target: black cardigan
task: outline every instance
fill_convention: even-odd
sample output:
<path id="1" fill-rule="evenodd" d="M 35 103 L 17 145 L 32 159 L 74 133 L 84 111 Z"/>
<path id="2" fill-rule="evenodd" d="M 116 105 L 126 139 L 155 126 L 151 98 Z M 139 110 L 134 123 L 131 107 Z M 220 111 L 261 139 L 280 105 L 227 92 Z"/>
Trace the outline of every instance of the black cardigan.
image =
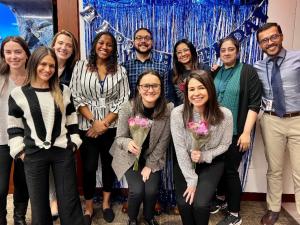
<path id="1" fill-rule="evenodd" d="M 257 73 L 253 66 L 244 63 L 241 71 L 240 84 L 239 105 L 237 123 L 237 135 L 239 136 L 243 133 L 244 127 L 249 109 L 253 111 L 258 113 L 260 109 L 262 92 L 262 85 L 260 81 Z M 217 70 L 212 73 L 213 78 L 215 78 L 218 72 L 221 68 L 220 66 Z"/>

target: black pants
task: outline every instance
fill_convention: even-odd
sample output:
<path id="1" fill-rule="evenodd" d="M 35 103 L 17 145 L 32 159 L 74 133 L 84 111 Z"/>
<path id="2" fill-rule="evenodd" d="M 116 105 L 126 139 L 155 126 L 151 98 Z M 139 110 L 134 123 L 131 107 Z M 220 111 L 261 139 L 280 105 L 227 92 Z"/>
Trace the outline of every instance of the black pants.
<path id="1" fill-rule="evenodd" d="M 0 221 L 4 221 L 7 213 L 6 209 L 8 189 L 9 189 L 9 181 L 12 163 L 13 159 L 10 155 L 10 150 L 8 145 L 0 145 Z M 14 194 L 13 196 L 14 200 L 14 204 L 23 203 L 27 204 L 29 199 L 24 170 L 24 166 L 22 160 L 18 159 L 14 161 L 14 172 L 13 176 L 14 182 Z"/>
<path id="2" fill-rule="evenodd" d="M 128 201 L 128 215 L 131 220 L 137 219 L 139 213 L 139 209 L 142 202 L 143 202 L 143 213 L 145 220 L 149 221 L 154 218 L 155 205 L 159 188 L 160 176 L 160 172 L 151 173 L 148 180 L 145 182 L 143 182 L 141 173 L 141 169 L 137 171 L 133 171 L 132 166 L 125 174 L 126 179 L 128 183 L 129 192 Z"/>
<path id="3" fill-rule="evenodd" d="M 77 188 L 75 158 L 72 149 L 59 149 L 54 147 L 47 150 L 43 149 L 33 154 L 25 155 L 24 166 L 31 204 L 32 216 L 32 225 L 53 225 L 49 203 L 49 175 L 50 165 L 53 173 L 58 203 L 58 210 L 60 217 L 60 221 L 62 225 L 83 225 L 84 223 L 81 205 Z"/>
<path id="4" fill-rule="evenodd" d="M 85 131 L 81 131 L 81 137 L 83 142 L 80 148 L 81 157 L 82 161 L 83 175 L 83 184 L 84 196 L 86 200 L 92 199 L 94 195 L 96 186 L 96 172 L 98 167 L 98 163 L 99 155 L 100 154 L 102 170 L 102 175 L 103 191 L 108 192 L 112 191 L 113 184 L 115 177 L 114 171 L 111 166 L 112 158 L 109 152 L 111 146 L 114 140 L 116 133 L 116 128 L 112 128 L 107 130 L 103 135 L 98 136 L 98 138 L 93 138 L 87 137 Z"/>
<path id="5" fill-rule="evenodd" d="M 203 163 L 197 165 L 196 172 L 198 175 L 198 181 L 194 198 L 194 202 L 191 205 L 185 201 L 183 194 L 187 188 L 187 184 L 179 166 L 177 162 L 174 163 L 175 192 L 176 192 L 177 203 L 182 221 L 183 225 L 208 225 L 209 221 L 210 212 L 209 212 L 212 199 L 215 193 L 216 188 L 223 172 L 224 166 L 224 162 L 222 157 L 213 160 L 211 164 Z"/>
<path id="6" fill-rule="evenodd" d="M 224 154 L 225 159 L 224 172 L 222 176 L 217 189 L 218 189 L 217 194 L 220 195 L 225 195 L 226 200 L 228 205 L 228 210 L 231 212 L 239 212 L 240 210 L 240 205 L 242 190 L 238 169 L 244 153 L 239 151 L 239 146 L 237 146 L 237 142 L 238 138 L 237 136 L 233 136 L 232 140 L 232 144 L 230 145 L 228 150 Z"/>

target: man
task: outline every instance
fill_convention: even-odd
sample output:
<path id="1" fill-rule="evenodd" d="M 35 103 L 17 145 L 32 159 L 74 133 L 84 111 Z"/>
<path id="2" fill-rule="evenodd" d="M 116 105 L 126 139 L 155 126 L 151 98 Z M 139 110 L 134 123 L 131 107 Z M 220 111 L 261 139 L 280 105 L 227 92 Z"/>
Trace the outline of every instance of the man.
<path id="1" fill-rule="evenodd" d="M 262 105 L 264 112 L 260 121 L 265 149 L 266 158 L 268 163 L 267 180 L 267 206 L 268 210 L 261 220 L 261 224 L 272 225 L 278 220 L 281 205 L 281 199 L 283 182 L 282 178 L 286 148 L 289 152 L 290 156 L 290 162 L 293 173 L 293 178 L 297 211 L 300 215 L 300 119 L 300 51 L 290 51 L 282 48 L 283 36 L 281 28 L 277 23 L 267 23 L 257 30 L 257 39 L 262 50 L 267 54 L 266 58 L 255 63 L 255 67 L 262 82 L 263 86 L 263 92 Z"/>
<path id="2" fill-rule="evenodd" d="M 158 72 L 163 78 L 165 89 L 165 94 L 167 97 L 168 89 L 167 85 L 168 83 L 168 66 L 161 62 L 155 61 L 151 55 L 153 47 L 152 33 L 149 29 L 145 28 L 140 28 L 134 32 L 134 47 L 136 55 L 135 58 L 124 63 L 123 66 L 126 68 L 129 80 L 130 91 L 131 93 L 130 97 L 135 96 L 135 86 L 139 75 L 146 70 L 152 69 Z"/>

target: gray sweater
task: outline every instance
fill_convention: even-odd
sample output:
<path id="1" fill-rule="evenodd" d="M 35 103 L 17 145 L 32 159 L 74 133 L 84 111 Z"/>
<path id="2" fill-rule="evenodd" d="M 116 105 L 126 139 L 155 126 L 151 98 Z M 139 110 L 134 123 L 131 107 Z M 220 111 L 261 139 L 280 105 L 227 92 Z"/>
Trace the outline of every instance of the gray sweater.
<path id="1" fill-rule="evenodd" d="M 179 166 L 187 183 L 187 186 L 197 187 L 198 176 L 195 171 L 192 167 L 191 155 L 192 145 L 192 140 L 191 133 L 185 128 L 182 116 L 183 110 L 183 105 L 180 105 L 173 110 L 171 114 L 171 133 L 172 135 L 176 153 Z M 210 137 L 208 141 L 201 150 L 201 157 L 199 163 L 205 162 L 210 164 L 214 158 L 219 155 L 225 152 L 228 148 L 231 143 L 233 130 L 233 124 L 232 113 L 227 108 L 221 107 L 221 109 L 224 114 L 224 120 L 219 124 L 215 126 L 210 125 Z M 199 121 L 200 117 L 198 113 L 194 113 L 194 121 Z"/>

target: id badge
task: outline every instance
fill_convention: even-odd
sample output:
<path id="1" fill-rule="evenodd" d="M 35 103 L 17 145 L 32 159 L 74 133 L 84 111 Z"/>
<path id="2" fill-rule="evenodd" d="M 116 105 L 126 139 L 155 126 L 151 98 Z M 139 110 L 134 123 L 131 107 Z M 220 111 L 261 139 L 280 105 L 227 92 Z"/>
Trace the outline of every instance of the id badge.
<path id="1" fill-rule="evenodd" d="M 268 111 L 272 111 L 273 100 L 271 100 L 265 99 L 265 110 Z"/>

